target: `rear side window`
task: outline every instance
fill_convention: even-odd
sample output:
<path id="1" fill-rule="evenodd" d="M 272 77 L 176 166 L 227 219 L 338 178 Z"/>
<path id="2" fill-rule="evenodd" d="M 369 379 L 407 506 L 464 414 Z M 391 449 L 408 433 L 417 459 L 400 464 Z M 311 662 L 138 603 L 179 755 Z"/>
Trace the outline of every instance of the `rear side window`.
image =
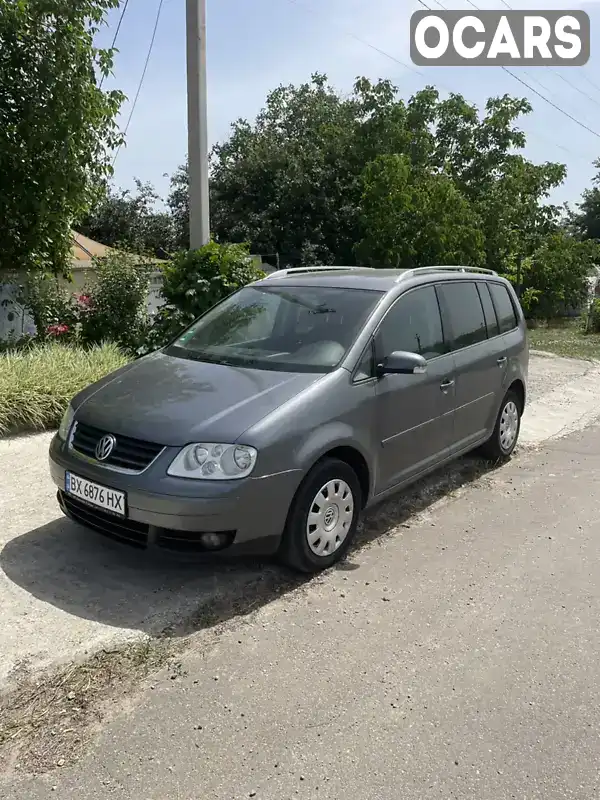
<path id="1" fill-rule="evenodd" d="M 479 282 L 477 285 L 479 292 L 482 305 L 484 311 L 484 315 L 489 338 L 499 335 L 499 328 L 495 310 L 491 298 L 487 283 Z"/>
<path id="2" fill-rule="evenodd" d="M 490 282 L 489 286 L 491 295 L 496 311 L 501 334 L 512 330 L 518 326 L 518 320 L 516 314 L 508 289 L 503 285 Z"/>
<path id="3" fill-rule="evenodd" d="M 444 314 L 448 319 L 450 331 L 453 341 L 453 349 L 460 349 L 478 343 L 487 339 L 487 329 L 481 300 L 475 282 L 460 281 L 438 285 Z"/>
<path id="4" fill-rule="evenodd" d="M 403 351 L 419 354 L 428 360 L 447 352 L 443 334 L 439 305 L 434 287 L 430 286 L 413 290 L 400 297 L 386 315 L 379 330 L 379 345 L 383 352 L 380 354 L 384 357 L 395 351 Z"/>

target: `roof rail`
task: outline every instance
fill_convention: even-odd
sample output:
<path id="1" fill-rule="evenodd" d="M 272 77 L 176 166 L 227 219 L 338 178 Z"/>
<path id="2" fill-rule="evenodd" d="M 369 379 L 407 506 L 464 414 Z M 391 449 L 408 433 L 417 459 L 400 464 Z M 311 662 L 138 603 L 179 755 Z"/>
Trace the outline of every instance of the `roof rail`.
<path id="1" fill-rule="evenodd" d="M 288 268 L 276 271 L 267 275 L 265 279 L 280 278 L 284 277 L 289 274 L 296 274 L 316 272 L 344 271 L 362 269 L 359 267 L 347 266 L 349 267 L 341 266 L 311 266 L 307 267 Z"/>
<path id="2" fill-rule="evenodd" d="M 432 266 L 428 267 L 423 267 L 408 269 L 402 272 L 397 279 L 397 283 L 414 275 L 435 273 L 447 271 L 454 272 L 484 274 L 498 276 L 497 272 L 490 269 L 479 267 L 457 266 Z"/>

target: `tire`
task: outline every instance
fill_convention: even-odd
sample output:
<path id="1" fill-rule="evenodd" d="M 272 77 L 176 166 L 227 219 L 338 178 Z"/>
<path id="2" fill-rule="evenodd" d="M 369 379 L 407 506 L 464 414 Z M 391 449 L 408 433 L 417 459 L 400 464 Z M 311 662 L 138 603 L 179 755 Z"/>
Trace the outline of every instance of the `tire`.
<path id="1" fill-rule="evenodd" d="M 326 458 L 316 464 L 304 479 L 297 492 L 290 508 L 278 555 L 280 561 L 298 572 L 315 573 L 328 568 L 343 558 L 349 548 L 354 537 L 362 504 L 362 495 L 359 481 L 353 469 L 345 462 L 332 458 Z M 320 503 L 320 513 L 316 513 Z M 314 516 L 310 516 L 314 508 Z"/>
<path id="2" fill-rule="evenodd" d="M 492 436 L 483 446 L 481 450 L 483 456 L 493 461 L 504 461 L 510 458 L 517 444 L 520 431 L 522 411 L 523 412 L 521 398 L 515 390 L 510 389 L 505 396 L 501 404 Z"/>

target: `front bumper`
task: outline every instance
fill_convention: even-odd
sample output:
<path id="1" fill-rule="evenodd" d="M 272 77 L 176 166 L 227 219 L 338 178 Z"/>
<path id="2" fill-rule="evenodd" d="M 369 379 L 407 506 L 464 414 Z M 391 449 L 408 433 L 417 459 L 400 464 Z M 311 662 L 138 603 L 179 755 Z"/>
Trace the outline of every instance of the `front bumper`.
<path id="1" fill-rule="evenodd" d="M 291 502 L 302 477 L 298 469 L 267 476 L 230 481 L 198 481 L 172 478 L 165 473 L 174 452 L 165 452 L 145 473 L 127 474 L 108 469 L 79 456 L 55 435 L 50 445 L 49 458 L 51 476 L 58 489 L 57 498 L 63 512 L 80 523 L 107 535 L 141 547 L 156 546 L 175 551 L 202 551 L 208 549 L 201 542 L 201 533 L 228 533 L 225 537 L 227 552 L 244 553 L 272 553 L 277 549 Z M 119 518 L 64 493 L 66 470 L 89 480 L 127 493 L 127 518 Z"/>

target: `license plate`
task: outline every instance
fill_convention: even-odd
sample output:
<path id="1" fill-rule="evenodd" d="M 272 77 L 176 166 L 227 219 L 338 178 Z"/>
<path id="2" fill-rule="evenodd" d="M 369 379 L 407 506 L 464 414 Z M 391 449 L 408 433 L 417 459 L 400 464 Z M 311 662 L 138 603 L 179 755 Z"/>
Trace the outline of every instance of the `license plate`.
<path id="1" fill-rule="evenodd" d="M 89 504 L 121 517 L 126 517 L 126 493 L 119 491 L 97 484 L 79 476 L 66 471 L 65 476 L 65 492 Z"/>

